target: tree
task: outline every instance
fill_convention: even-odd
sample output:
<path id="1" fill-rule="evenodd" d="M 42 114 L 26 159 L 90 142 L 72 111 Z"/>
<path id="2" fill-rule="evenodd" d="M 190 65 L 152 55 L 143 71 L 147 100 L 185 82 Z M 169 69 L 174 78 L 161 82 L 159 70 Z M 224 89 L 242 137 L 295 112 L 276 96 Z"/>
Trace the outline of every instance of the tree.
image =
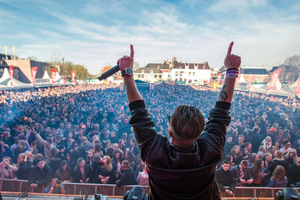
<path id="1" fill-rule="evenodd" d="M 37 61 L 38 60 L 36 56 L 31 56 L 27 57 L 27 59 Z"/>
<path id="2" fill-rule="evenodd" d="M 300 53 L 299 55 L 295 55 L 286 59 L 283 64 L 287 66 L 291 66 L 293 67 L 300 68 Z"/>
<path id="3" fill-rule="evenodd" d="M 278 67 L 282 69 L 282 70 L 279 77 L 282 82 L 285 83 L 291 84 L 297 80 L 299 76 L 300 70 L 300 53 L 299 55 L 295 55 L 286 59 L 283 64 Z"/>

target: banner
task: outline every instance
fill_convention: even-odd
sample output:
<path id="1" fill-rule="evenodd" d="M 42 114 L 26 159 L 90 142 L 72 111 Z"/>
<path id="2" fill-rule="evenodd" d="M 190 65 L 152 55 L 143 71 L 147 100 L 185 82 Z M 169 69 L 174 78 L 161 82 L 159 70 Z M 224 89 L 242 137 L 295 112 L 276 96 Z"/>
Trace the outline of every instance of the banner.
<path id="1" fill-rule="evenodd" d="M 151 91 L 154 90 L 155 84 L 156 83 L 152 83 L 151 86 L 150 90 L 151 88 Z"/>
<path id="2" fill-rule="evenodd" d="M 51 76 L 52 84 L 56 83 L 55 79 L 56 75 L 56 69 L 52 69 L 51 74 Z"/>
<path id="3" fill-rule="evenodd" d="M 238 73 L 238 78 L 236 79 L 236 83 L 240 80 L 241 76 L 240 71 Z"/>
<path id="4" fill-rule="evenodd" d="M 222 77 L 222 73 L 219 73 L 218 75 L 217 82 L 218 86 Z"/>
<path id="5" fill-rule="evenodd" d="M 35 80 L 37 72 L 37 67 L 35 66 L 31 68 L 32 78 L 32 82 L 34 85 L 35 81 Z"/>
<path id="6" fill-rule="evenodd" d="M 300 74 L 299 76 L 296 88 L 295 93 L 295 95 L 298 95 L 300 90 Z"/>
<path id="7" fill-rule="evenodd" d="M 9 70 L 11 78 L 11 86 L 13 86 L 13 65 L 10 65 L 9 68 Z"/>
<path id="8" fill-rule="evenodd" d="M 71 82 L 74 83 L 75 83 L 75 76 L 76 72 L 74 71 L 72 71 L 71 78 Z"/>
<path id="9" fill-rule="evenodd" d="M 272 77 L 270 82 L 269 91 L 272 90 L 276 89 L 275 88 L 276 83 L 278 79 L 280 73 L 282 69 L 278 69 L 273 72 Z"/>

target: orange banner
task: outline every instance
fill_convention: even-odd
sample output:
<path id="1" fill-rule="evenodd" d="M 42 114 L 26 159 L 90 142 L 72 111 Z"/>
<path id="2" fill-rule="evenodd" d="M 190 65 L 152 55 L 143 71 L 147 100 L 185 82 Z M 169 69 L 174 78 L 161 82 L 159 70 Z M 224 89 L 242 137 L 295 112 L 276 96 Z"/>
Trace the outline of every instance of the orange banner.
<path id="1" fill-rule="evenodd" d="M 56 69 L 52 69 L 51 74 L 51 76 L 52 84 L 56 83 L 55 79 L 56 75 Z"/>
<path id="2" fill-rule="evenodd" d="M 299 76 L 296 88 L 295 93 L 295 95 L 298 95 L 300 90 L 300 74 Z"/>
<path id="3" fill-rule="evenodd" d="M 218 76 L 217 80 L 217 84 L 219 84 L 222 77 L 222 73 L 219 73 Z"/>
<path id="4" fill-rule="evenodd" d="M 273 72 L 272 77 L 270 83 L 269 90 L 274 90 L 276 85 L 276 83 L 278 79 L 280 73 L 282 69 L 278 69 Z"/>
<path id="5" fill-rule="evenodd" d="M 35 81 L 35 80 L 37 72 L 37 67 L 35 66 L 31 68 L 32 78 L 32 82 L 34 85 Z"/>
<path id="6" fill-rule="evenodd" d="M 11 78 L 11 86 L 13 86 L 13 65 L 10 65 L 9 68 L 9 70 Z"/>
<path id="7" fill-rule="evenodd" d="M 71 82 L 74 83 L 75 83 L 75 73 L 77 72 L 73 71 L 72 70 L 71 78 Z"/>

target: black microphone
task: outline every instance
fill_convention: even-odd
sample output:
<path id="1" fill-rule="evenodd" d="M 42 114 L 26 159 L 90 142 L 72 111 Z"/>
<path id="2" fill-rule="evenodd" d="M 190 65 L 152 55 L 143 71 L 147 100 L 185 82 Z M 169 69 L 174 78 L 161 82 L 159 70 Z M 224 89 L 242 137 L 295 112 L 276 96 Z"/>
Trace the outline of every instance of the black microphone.
<path id="1" fill-rule="evenodd" d="M 119 71 L 120 70 L 119 65 L 117 65 L 115 66 L 102 74 L 102 76 L 101 74 L 98 78 L 100 81 L 107 78 L 112 75 Z"/>

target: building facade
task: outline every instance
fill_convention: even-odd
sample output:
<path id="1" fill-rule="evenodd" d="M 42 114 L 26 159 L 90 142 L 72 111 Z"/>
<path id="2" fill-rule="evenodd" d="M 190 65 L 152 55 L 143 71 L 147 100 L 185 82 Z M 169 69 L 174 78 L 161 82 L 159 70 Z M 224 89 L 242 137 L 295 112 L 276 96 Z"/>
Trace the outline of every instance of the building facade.
<path id="1" fill-rule="evenodd" d="M 195 84 L 204 84 L 210 81 L 211 75 L 211 70 L 207 62 L 201 63 L 184 63 L 174 60 L 170 64 L 168 60 L 163 63 L 152 63 L 148 64 L 143 68 L 136 69 L 134 73 L 134 78 L 139 80 L 146 81 L 151 83 L 159 81 L 166 81 L 181 82 Z"/>

